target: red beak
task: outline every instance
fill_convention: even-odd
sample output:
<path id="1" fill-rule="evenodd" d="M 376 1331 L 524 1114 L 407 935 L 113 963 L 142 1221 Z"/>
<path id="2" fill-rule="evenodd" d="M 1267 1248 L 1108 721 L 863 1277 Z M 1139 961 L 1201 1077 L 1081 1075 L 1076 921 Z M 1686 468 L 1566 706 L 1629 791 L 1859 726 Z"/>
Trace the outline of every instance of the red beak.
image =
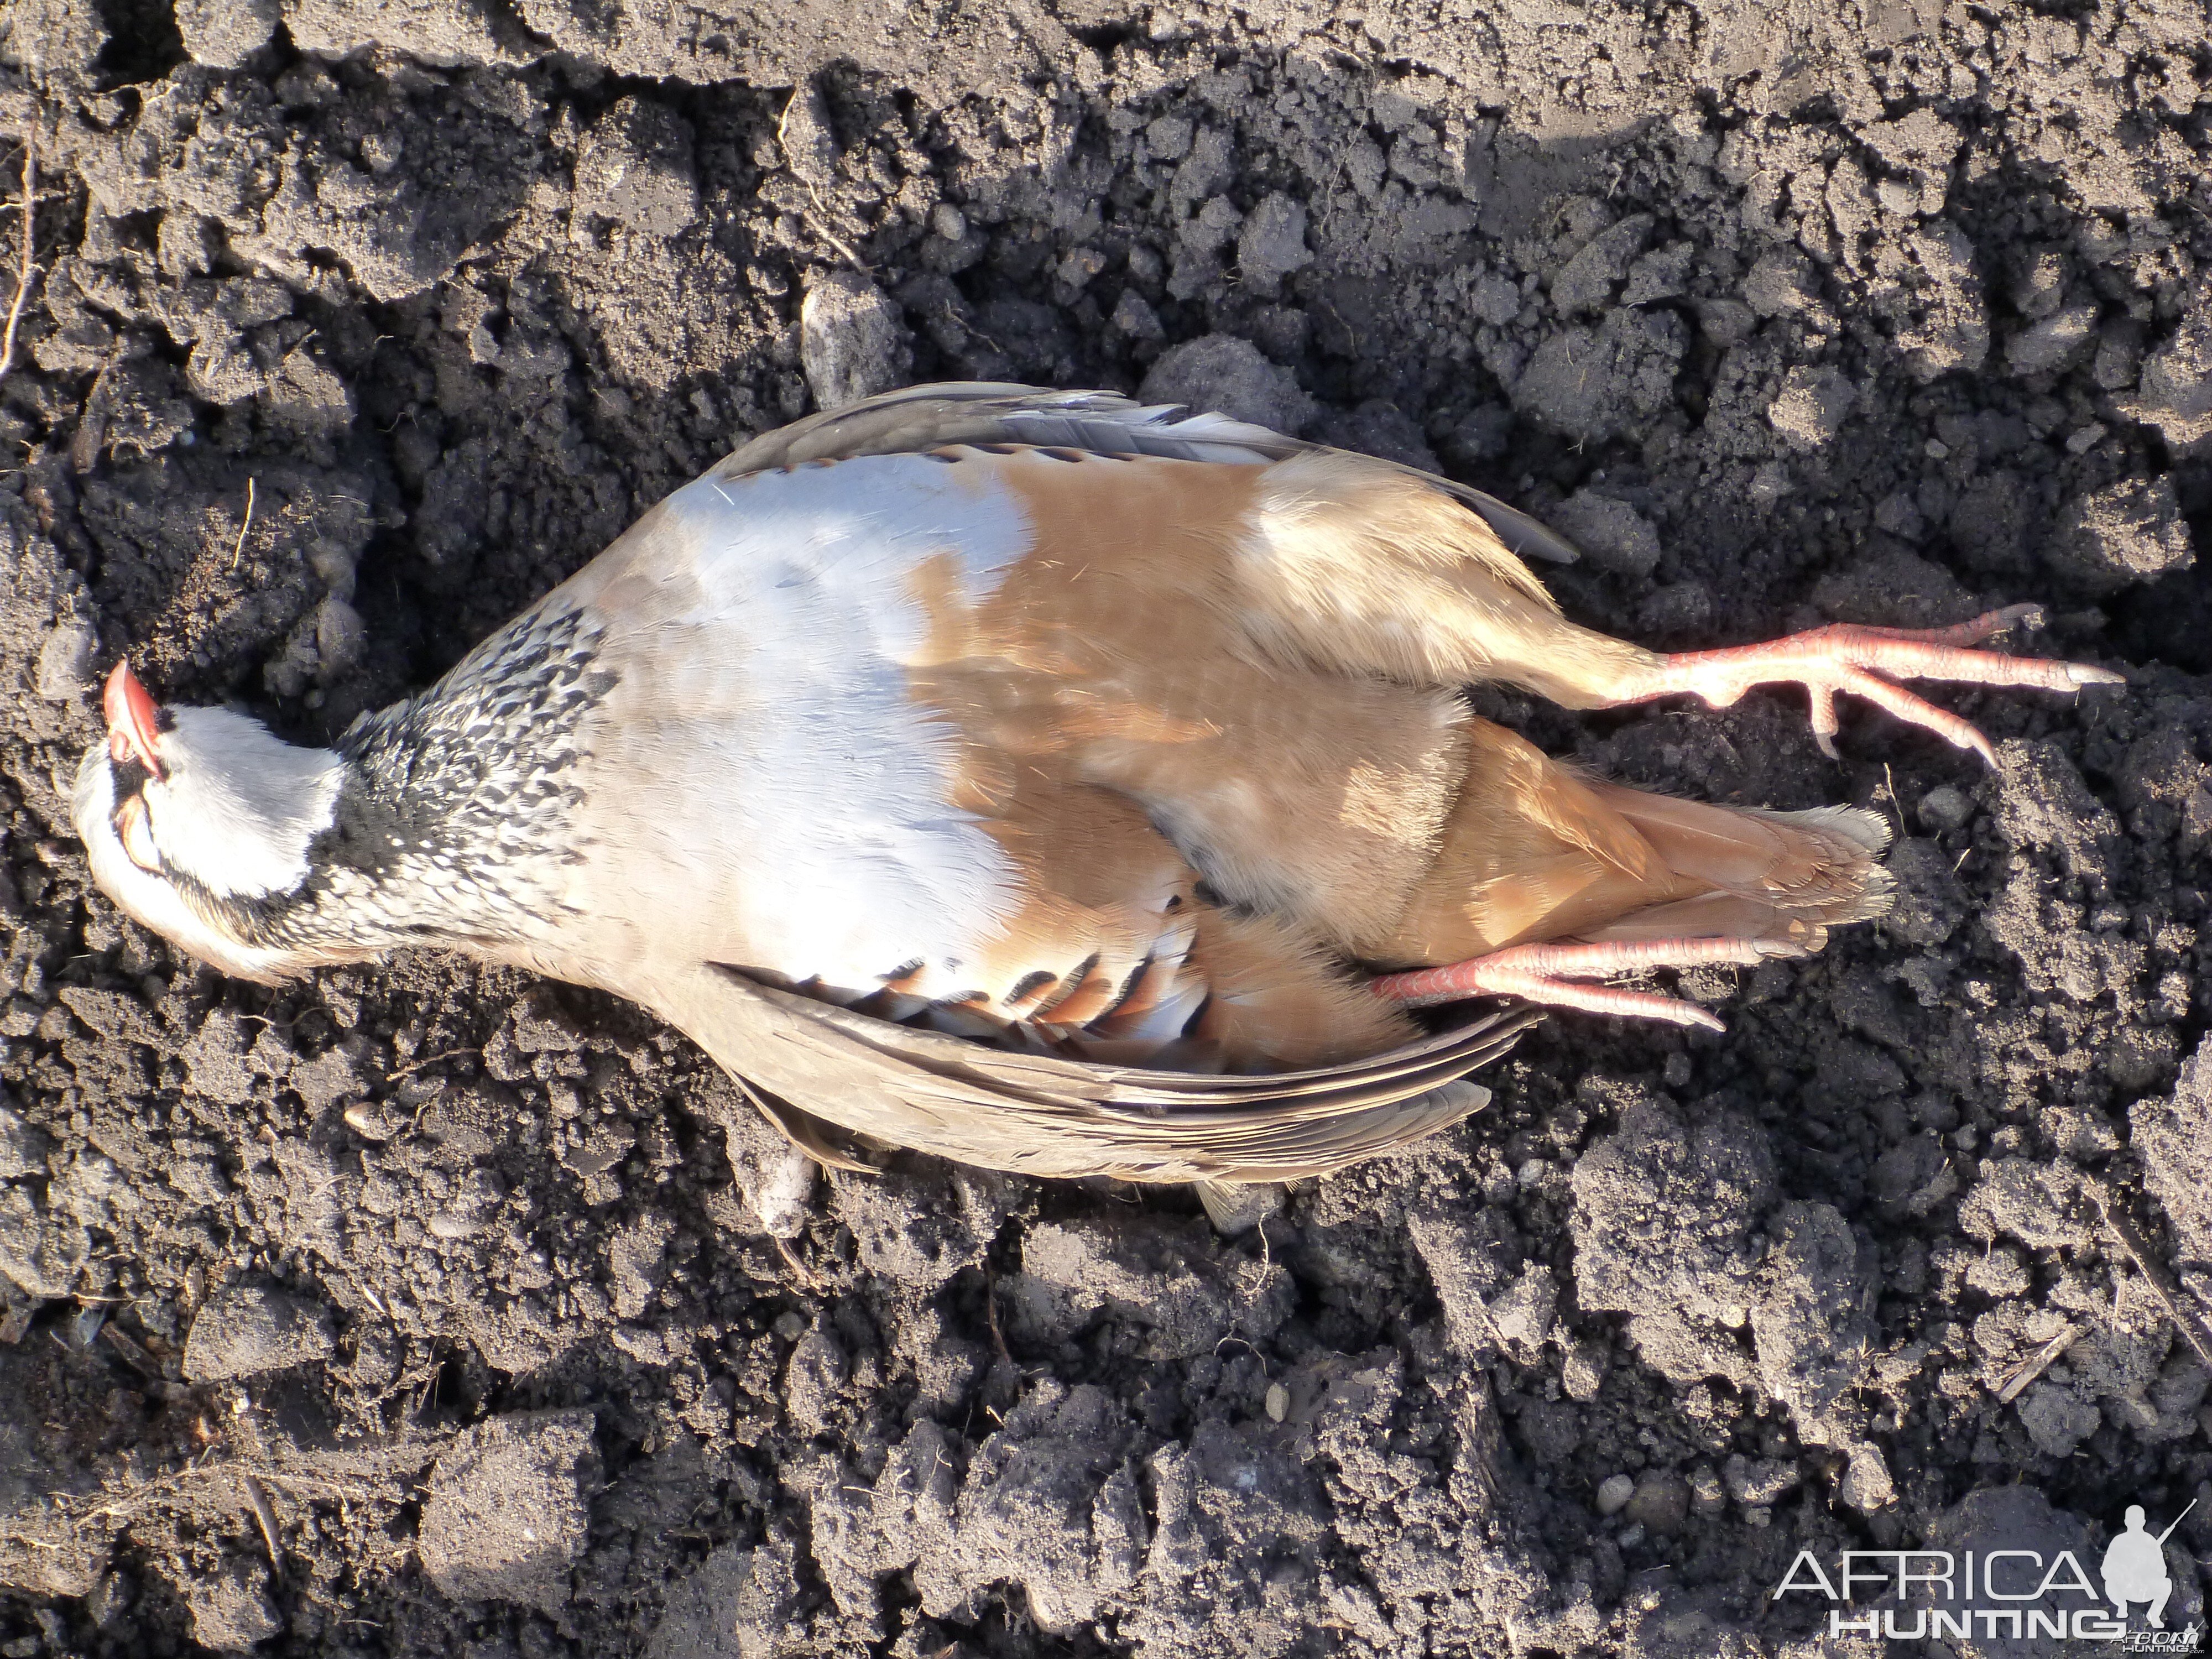
<path id="1" fill-rule="evenodd" d="M 103 703 L 108 726 L 110 753 L 115 760 L 135 758 L 155 780 L 161 780 L 167 775 L 154 749 L 158 723 L 156 705 L 125 660 L 118 662 L 106 683 Z"/>

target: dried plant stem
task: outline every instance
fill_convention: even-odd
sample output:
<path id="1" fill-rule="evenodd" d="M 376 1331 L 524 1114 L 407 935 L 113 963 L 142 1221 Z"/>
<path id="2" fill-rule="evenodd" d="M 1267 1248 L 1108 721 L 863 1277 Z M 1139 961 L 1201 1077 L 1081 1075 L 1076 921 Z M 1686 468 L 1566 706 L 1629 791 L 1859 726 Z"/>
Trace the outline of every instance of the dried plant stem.
<path id="1" fill-rule="evenodd" d="M 2080 1334 L 2079 1328 L 2069 1323 L 2012 1371 L 1997 1391 L 1996 1398 L 2000 1403 L 2008 1403 L 2021 1393 L 2067 1350 Z"/>
<path id="2" fill-rule="evenodd" d="M 37 180 L 36 125 L 34 118 L 26 123 L 23 139 L 21 218 L 17 278 L 0 342 L 0 380 L 11 371 L 20 323 L 35 271 L 33 254 Z"/>
<path id="3" fill-rule="evenodd" d="M 247 1473 L 241 1476 L 242 1485 L 265 1545 L 272 1569 L 281 1571 L 283 1563 L 278 1526 L 273 1505 L 264 1486 L 254 1474 Z"/>
<path id="4" fill-rule="evenodd" d="M 234 571 L 238 567 L 253 516 L 255 500 L 256 481 L 250 476 L 243 519 L 234 549 L 229 568 Z"/>
<path id="5" fill-rule="evenodd" d="M 2154 1251 L 2114 1194 L 2100 1181 L 2085 1182 L 2085 1188 L 2112 1234 L 2132 1261 L 2187 1344 L 2208 1366 L 2212 1366 L 2212 1323 Z"/>

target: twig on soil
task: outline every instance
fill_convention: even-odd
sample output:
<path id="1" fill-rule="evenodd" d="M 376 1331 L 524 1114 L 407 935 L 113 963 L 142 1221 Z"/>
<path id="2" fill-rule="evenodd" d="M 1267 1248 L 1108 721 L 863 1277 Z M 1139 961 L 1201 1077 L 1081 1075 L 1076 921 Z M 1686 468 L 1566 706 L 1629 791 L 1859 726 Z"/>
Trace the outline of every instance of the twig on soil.
<path id="1" fill-rule="evenodd" d="M 1886 762 L 1883 768 L 1885 781 L 1883 794 L 1887 795 L 1891 814 L 1895 824 L 1895 838 L 1900 842 L 1905 838 L 1906 830 L 1900 799 L 1897 793 L 1893 769 Z"/>
<path id="2" fill-rule="evenodd" d="M 2060 1332 L 2008 1374 L 1996 1393 L 1996 1400 L 2000 1404 L 2009 1403 L 2065 1352 L 2080 1334 L 2079 1328 L 2069 1322 Z"/>
<path id="3" fill-rule="evenodd" d="M 406 1066 L 392 1069 L 386 1073 L 387 1079 L 397 1079 L 404 1077 L 438 1062 L 478 1053 L 478 1049 L 472 1047 L 444 1051 L 417 1060 Z"/>
<path id="4" fill-rule="evenodd" d="M 802 210 L 800 217 L 806 226 L 862 273 L 871 273 L 873 269 L 847 243 L 840 238 L 811 212 Z"/>
<path id="5" fill-rule="evenodd" d="M 157 1381 L 164 1380 L 160 1363 L 142 1346 L 125 1334 L 115 1323 L 110 1322 L 103 1326 L 100 1335 L 131 1368 L 148 1378 Z"/>
<path id="6" fill-rule="evenodd" d="M 243 1468 L 237 1461 L 222 1458 L 211 1446 L 199 1461 L 143 1484 L 137 1489 L 77 1512 L 76 1521 L 110 1517 L 128 1522 L 180 1493 L 195 1482 L 236 1475 L 276 1486 L 306 1487 L 311 1499 L 370 1501 L 376 1494 L 372 1487 L 318 1471 L 290 1471 L 263 1463 Z"/>
<path id="7" fill-rule="evenodd" d="M 243 549 L 252 522 L 255 507 L 256 480 L 250 476 L 243 519 L 234 545 L 229 568 L 235 572 L 242 556 Z"/>
<path id="8" fill-rule="evenodd" d="M 4 334 L 0 334 L 0 380 L 10 372 L 21 314 L 25 307 L 35 269 L 33 258 L 34 240 L 37 172 L 36 127 L 34 117 L 26 124 L 23 140 L 21 243 L 16 285 L 6 317 Z"/>
<path id="9" fill-rule="evenodd" d="M 772 1241 L 779 1255 L 806 1288 L 818 1294 L 825 1289 L 823 1282 L 802 1260 L 787 1239 L 773 1236 Z"/>
<path id="10" fill-rule="evenodd" d="M 2212 1367 L 2212 1323 L 2185 1294 L 2108 1188 L 2100 1181 L 2093 1179 L 2084 1182 L 2084 1188 L 2109 1230 L 2134 1263 L 2188 1345 L 2208 1367 Z"/>
<path id="11" fill-rule="evenodd" d="M 268 1493 L 262 1483 L 250 1472 L 241 1476 L 242 1485 L 266 1547 L 272 1570 L 282 1571 L 282 1553 L 278 1542 L 276 1517 Z"/>

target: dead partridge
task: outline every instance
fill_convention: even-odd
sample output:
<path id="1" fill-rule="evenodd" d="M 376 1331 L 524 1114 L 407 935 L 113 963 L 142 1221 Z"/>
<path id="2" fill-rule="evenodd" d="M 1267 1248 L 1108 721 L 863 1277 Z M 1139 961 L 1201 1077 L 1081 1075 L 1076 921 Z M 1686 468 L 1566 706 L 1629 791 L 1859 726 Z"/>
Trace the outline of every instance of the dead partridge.
<path id="1" fill-rule="evenodd" d="M 1174 1181 L 1268 1180 L 1328 1170 L 1430 1133 L 1484 1097 L 1459 1077 L 1507 1044 L 1528 1016 L 1509 1012 L 1425 1037 L 1408 1006 L 1479 998 L 1717 1026 L 1691 1003 L 1604 981 L 1640 969 L 1801 956 L 1888 904 L 1881 822 L 1851 807 L 1778 812 L 1698 805 L 1600 781 L 1468 713 L 1462 686 L 1502 680 L 1578 710 L 1687 695 L 1724 707 L 1762 684 L 1802 684 L 1824 748 L 1845 692 L 1988 756 L 1974 727 L 1899 688 L 1904 678 L 2069 691 L 2117 675 L 1972 648 L 2033 614 L 2021 606 L 1941 630 L 1832 627 L 1758 646 L 1665 655 L 1571 623 L 1516 555 L 1572 556 L 1558 538 L 1498 501 L 1435 477 L 1228 419 L 1102 394 L 958 384 L 895 392 L 759 438 L 661 502 L 593 562 L 475 649 L 430 690 L 358 720 L 331 749 L 295 746 L 228 708 L 158 706 L 124 665 L 107 684 L 108 736 L 81 764 L 73 809 L 98 884 L 134 918 L 225 972 L 264 981 L 414 945 L 445 946 L 629 997 L 691 1036 L 810 1151 L 836 1157 L 830 1128 L 1016 1171 Z"/>

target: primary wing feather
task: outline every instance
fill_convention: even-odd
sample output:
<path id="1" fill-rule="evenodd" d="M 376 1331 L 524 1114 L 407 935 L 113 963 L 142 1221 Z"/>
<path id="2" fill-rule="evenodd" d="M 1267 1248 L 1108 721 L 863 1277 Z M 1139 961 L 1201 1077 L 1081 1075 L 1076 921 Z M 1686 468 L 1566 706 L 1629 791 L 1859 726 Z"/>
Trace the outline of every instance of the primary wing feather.
<path id="1" fill-rule="evenodd" d="M 1512 1009 L 1362 1060 L 1300 1072 L 1256 1075 L 1194 1074 L 1091 1064 L 988 1047 L 885 1023 L 770 987 L 733 969 L 707 964 L 667 997 L 663 1012 L 748 1085 L 781 1108 L 769 1115 L 816 1156 L 836 1148 L 809 1120 L 825 1121 L 852 1134 L 989 1167 L 1048 1176 L 1108 1175 L 1142 1181 L 1271 1182 L 1324 1173 L 1414 1141 L 1481 1107 L 1489 1097 L 1463 1077 L 1504 1053 L 1540 1013 Z"/>

